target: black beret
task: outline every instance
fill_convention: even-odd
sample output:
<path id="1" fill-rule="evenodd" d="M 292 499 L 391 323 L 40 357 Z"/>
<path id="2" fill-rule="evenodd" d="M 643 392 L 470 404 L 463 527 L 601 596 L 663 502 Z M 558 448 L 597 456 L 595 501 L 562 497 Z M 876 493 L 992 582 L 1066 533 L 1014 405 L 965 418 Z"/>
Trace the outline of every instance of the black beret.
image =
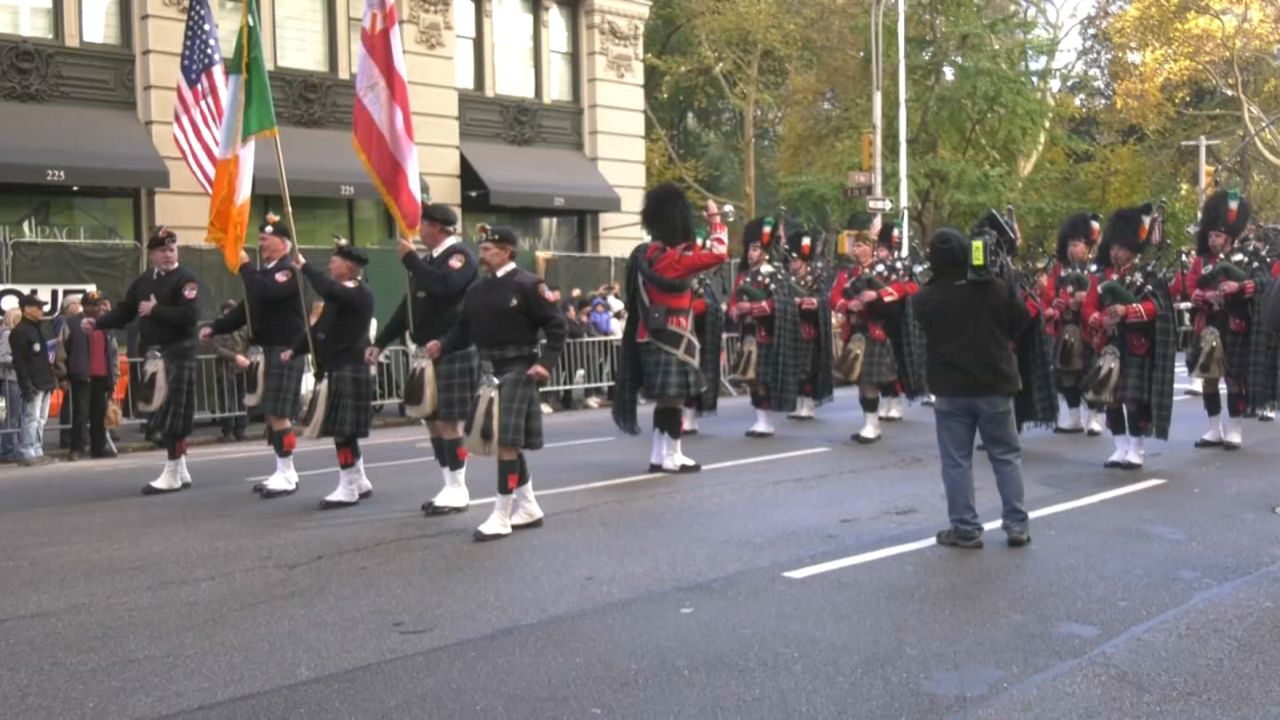
<path id="1" fill-rule="evenodd" d="M 500 245 L 515 247 L 518 243 L 518 239 L 516 233 L 511 228 L 503 226 L 497 226 L 495 227 L 489 227 L 482 238 L 482 242 Z"/>
<path id="2" fill-rule="evenodd" d="M 280 216 L 269 212 L 266 215 L 258 230 L 259 234 L 277 237 L 291 242 L 292 238 L 287 224 L 282 222 Z"/>
<path id="3" fill-rule="evenodd" d="M 362 267 L 368 266 L 369 258 L 365 252 L 351 244 L 347 239 L 338 237 L 335 241 L 335 248 L 332 254 L 343 259 Z"/>
<path id="4" fill-rule="evenodd" d="M 422 205 L 422 210 L 421 219 L 425 221 L 431 221 L 447 228 L 452 228 L 456 226 L 458 222 L 457 216 L 453 210 L 446 205 L 434 203 Z"/>
<path id="5" fill-rule="evenodd" d="M 162 248 L 171 245 L 176 245 L 178 241 L 176 233 L 165 226 L 159 226 L 153 230 L 147 241 L 147 250 L 153 250 Z"/>

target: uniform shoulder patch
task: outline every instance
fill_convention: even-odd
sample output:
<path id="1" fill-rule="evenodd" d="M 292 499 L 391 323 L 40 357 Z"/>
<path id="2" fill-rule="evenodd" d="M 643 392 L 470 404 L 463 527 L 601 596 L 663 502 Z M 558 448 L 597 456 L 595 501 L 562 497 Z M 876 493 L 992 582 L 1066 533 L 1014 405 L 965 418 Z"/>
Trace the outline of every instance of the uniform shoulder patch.
<path id="1" fill-rule="evenodd" d="M 193 281 L 189 281 L 182 286 L 182 295 L 188 300 L 193 300 L 197 297 L 199 288 L 198 283 Z"/>
<path id="2" fill-rule="evenodd" d="M 274 278 L 276 282 L 282 284 L 288 282 L 292 276 L 292 270 L 286 269 L 275 273 Z"/>
<path id="3" fill-rule="evenodd" d="M 454 270 L 459 270 L 466 266 L 467 260 L 465 253 L 458 252 L 451 255 L 447 263 L 450 268 Z"/>
<path id="4" fill-rule="evenodd" d="M 544 300 L 551 304 L 555 304 L 556 300 L 553 292 L 550 287 L 543 282 L 538 282 L 538 293 Z"/>

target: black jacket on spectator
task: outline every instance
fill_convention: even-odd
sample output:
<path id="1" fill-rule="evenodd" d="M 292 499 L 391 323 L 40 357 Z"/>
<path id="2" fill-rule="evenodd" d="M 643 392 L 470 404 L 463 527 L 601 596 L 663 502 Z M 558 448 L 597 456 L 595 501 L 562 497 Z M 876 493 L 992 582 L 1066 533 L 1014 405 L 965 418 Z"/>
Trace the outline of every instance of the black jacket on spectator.
<path id="1" fill-rule="evenodd" d="M 65 351 L 67 379 L 78 382 L 84 382 L 89 380 L 89 339 L 81 325 L 84 315 L 79 314 L 67 318 L 64 324 L 60 340 Z"/>
<path id="2" fill-rule="evenodd" d="M 964 268 L 937 273 L 911 301 L 926 339 L 927 383 L 930 392 L 940 397 L 1014 396 L 1019 392 L 1020 384 L 1017 360 L 1013 348 L 1013 339 L 1032 321 L 1026 307 L 1015 299 L 1006 284 L 999 280 L 968 282 Z"/>
<path id="3" fill-rule="evenodd" d="M 477 277 L 478 265 L 474 252 L 464 243 L 457 241 L 445 248 L 435 257 L 430 252 L 423 258 L 414 253 L 406 253 L 401 262 L 412 278 L 412 316 L 413 326 L 412 341 L 419 346 L 441 338 L 457 321 L 461 313 L 461 305 L 468 289 Z M 409 330 L 409 318 L 405 300 L 402 300 L 390 319 L 378 334 L 374 344 L 380 348 L 384 348 L 403 337 Z"/>
<path id="4" fill-rule="evenodd" d="M 25 317 L 11 332 L 9 338 L 13 359 L 14 368 L 23 397 L 28 399 L 38 392 L 48 392 L 54 389 L 55 381 L 52 363 L 49 356 L 49 344 L 50 338 L 41 323 L 31 321 Z"/>
<path id="5" fill-rule="evenodd" d="M 368 287 L 361 282 L 340 283 L 327 276 L 313 264 L 306 264 L 301 269 L 313 288 L 324 300 L 323 312 L 311 331 L 316 353 L 315 363 L 318 369 L 323 372 L 350 365 L 364 365 L 364 351 L 370 346 L 369 333 L 374 311 L 374 298 Z M 295 341 L 293 348 L 297 356 L 309 352 L 308 342 L 305 334 Z"/>
<path id="6" fill-rule="evenodd" d="M 150 268 L 131 283 L 123 300 L 108 313 L 97 319 L 97 328 L 108 329 L 123 328 L 137 317 L 138 305 L 154 295 L 158 303 L 148 317 L 138 318 L 139 336 L 139 352 L 144 353 L 155 346 L 167 351 L 173 349 L 194 354 L 195 348 L 199 284 L 195 274 L 180 265 L 165 274 Z"/>
<path id="7" fill-rule="evenodd" d="M 238 268 L 245 287 L 248 309 L 248 320 L 251 327 L 251 342 L 262 347 L 291 348 L 304 333 L 306 325 L 299 285 L 300 279 L 291 258 L 286 255 L 269 266 L 256 268 L 249 262 Z M 215 335 L 225 335 L 246 325 L 246 304 L 242 301 L 229 313 L 215 320 L 210 327 Z"/>

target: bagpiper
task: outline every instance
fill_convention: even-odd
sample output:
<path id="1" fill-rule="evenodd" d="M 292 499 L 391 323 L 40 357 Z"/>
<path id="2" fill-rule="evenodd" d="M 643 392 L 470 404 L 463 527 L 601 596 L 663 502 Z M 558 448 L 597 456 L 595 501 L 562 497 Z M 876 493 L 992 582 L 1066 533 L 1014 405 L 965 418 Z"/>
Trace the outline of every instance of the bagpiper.
<path id="1" fill-rule="evenodd" d="M 1141 267 L 1138 261 L 1146 248 L 1155 208 L 1148 204 L 1140 207 L 1117 210 L 1109 217 L 1098 252 L 1099 273 L 1093 276 L 1084 305 L 1087 332 L 1097 358 L 1084 383 L 1086 399 L 1105 405 L 1107 426 L 1114 436 L 1115 450 L 1103 465 L 1107 468 L 1140 469 L 1145 461 L 1145 437 L 1167 439 L 1172 412 L 1173 373 L 1176 348 L 1174 312 L 1166 283 Z"/>
<path id="2" fill-rule="evenodd" d="M 811 232 L 798 228 L 787 235 L 786 245 L 792 291 L 798 309 L 800 350 L 798 358 L 799 381 L 795 410 L 788 416 L 793 419 L 805 420 L 814 419 L 816 406 L 833 400 L 832 347 L 832 328 L 830 300 L 826 290 L 822 270 L 822 252 Z"/>
<path id="3" fill-rule="evenodd" d="M 470 426 L 470 436 L 497 453 L 497 496 L 492 514 L 473 534 L 476 541 L 503 539 L 514 531 L 542 526 L 544 514 L 536 499 L 524 451 L 543 448 L 542 413 L 538 385 L 548 381 L 564 349 L 568 328 L 553 293 L 539 277 L 515 266 L 518 238 L 511 228 L 485 226 L 478 252 L 485 274 L 467 290 L 459 318 L 443 339 L 427 344 L 428 355 L 436 359 L 475 345 L 488 386 L 479 391 Z M 540 349 L 539 332 L 546 338 Z"/>
<path id="4" fill-rule="evenodd" d="M 688 401 L 702 395 L 708 382 L 700 369 L 703 349 L 694 333 L 692 278 L 723 263 L 727 257 L 727 231 L 717 212 L 708 207 L 710 249 L 701 248 L 694 240 L 692 209 L 682 189 L 666 182 L 647 192 L 640 218 L 651 241 L 636 248 L 629 257 L 626 272 L 626 299 L 627 321 L 624 329 L 612 417 L 619 428 L 632 435 L 641 433 L 637 419 L 637 397 L 641 393 L 655 404 L 649 467 L 651 472 L 686 473 L 699 471 L 701 466 L 682 452 L 682 409 Z"/>
<path id="5" fill-rule="evenodd" d="M 366 354 L 366 360 L 372 365 L 378 362 L 384 348 L 408 334 L 416 350 L 443 337 L 461 318 L 463 298 L 480 273 L 475 252 L 455 236 L 457 216 L 447 205 L 425 204 L 421 216 L 420 237 L 428 252 L 420 257 L 411 241 L 402 239 L 399 247 L 400 259 L 410 278 L 410 295 L 403 299 Z M 467 458 L 463 425 L 470 416 L 479 382 L 479 357 L 473 345 L 444 355 L 434 362 L 436 408 L 426 419 L 435 459 L 443 474 L 443 488 L 421 507 L 427 516 L 463 512 L 469 507 L 470 498 L 466 480 Z"/>
<path id="6" fill-rule="evenodd" d="M 372 485 L 365 473 L 359 440 L 368 437 L 373 413 L 374 380 L 365 358 L 374 310 L 374 295 L 361 278 L 369 260 L 365 252 L 339 237 L 329 259 L 327 275 L 298 254 L 296 260 L 300 271 L 312 288 L 323 300 L 323 309 L 308 338 L 306 333 L 280 358 L 286 362 L 311 351 L 317 383 L 309 414 L 315 436 L 328 436 L 333 438 L 339 470 L 338 486 L 319 503 L 322 510 L 351 507 L 372 493 Z"/>
<path id="7" fill-rule="evenodd" d="M 85 332 L 101 329 L 119 329 L 138 319 L 139 346 L 145 354 L 143 385 L 135 390 L 142 406 L 149 411 L 153 409 L 152 427 L 162 436 L 167 455 L 163 473 L 141 490 L 146 495 L 175 492 L 191 487 L 192 481 L 186 462 L 187 440 L 192 431 L 195 406 L 196 359 L 199 281 L 191 271 L 179 264 L 178 236 L 172 230 L 162 226 L 153 231 L 146 242 L 150 268 L 132 282 L 123 299 L 109 312 L 95 319 L 87 318 L 81 323 Z"/>
<path id="8" fill-rule="evenodd" d="M 847 381 L 858 384 L 860 405 L 864 416 L 863 427 L 850 438 L 860 444 L 873 444 L 881 439 L 880 415 L 881 389 L 898 381 L 897 362 L 887 328 L 889 321 L 898 309 L 898 303 L 907 299 L 900 291 L 894 288 L 889 264 L 876 259 L 873 239 L 869 232 L 856 232 L 851 235 L 854 264 L 838 274 L 829 292 L 834 313 L 843 318 L 841 333 L 841 354 L 836 363 L 836 373 Z"/>
<path id="9" fill-rule="evenodd" d="M 1191 294 L 1191 301 L 1197 309 L 1189 360 L 1195 376 L 1203 379 L 1203 405 L 1209 420 L 1209 430 L 1196 441 L 1195 448 L 1239 449 L 1243 441 L 1242 419 L 1250 405 L 1248 381 L 1252 359 L 1253 301 L 1259 285 L 1268 276 L 1252 274 L 1242 255 L 1233 255 L 1236 242 L 1248 227 L 1250 204 L 1236 192 L 1217 191 L 1205 201 L 1196 235 L 1196 255 L 1186 276 L 1175 281 L 1172 293 L 1179 294 L 1183 289 L 1179 281 L 1184 281 Z M 1221 418 L 1223 407 L 1218 380 L 1224 380 L 1227 387 L 1227 419 Z"/>
<path id="10" fill-rule="evenodd" d="M 895 422 L 903 420 L 907 398 L 914 399 L 924 394 L 924 359 L 922 334 L 915 320 L 910 298 L 919 292 L 920 286 L 906 261 L 900 257 L 901 241 L 901 224 L 895 222 L 882 226 L 877 236 L 876 257 L 877 264 L 883 263 L 888 269 L 886 280 L 892 292 L 888 300 L 885 326 L 895 358 L 897 380 L 880 387 L 880 403 L 877 414 L 881 421 Z"/>
<path id="11" fill-rule="evenodd" d="M 276 456 L 275 470 L 266 481 L 255 486 L 255 491 L 268 498 L 291 494 L 297 490 L 299 479 L 292 460 L 297 441 L 292 422 L 300 413 L 301 384 L 305 362 L 298 356 L 284 363 L 282 353 L 293 347 L 307 330 L 299 278 L 290 254 L 292 240 L 290 230 L 276 215 L 268 213 L 258 229 L 258 246 L 261 266 L 252 264 L 247 253 L 241 250 L 239 270 L 247 300 L 200 331 L 200 339 L 207 342 L 212 335 L 228 335 L 248 325 L 251 346 L 247 354 L 236 357 L 235 362 L 240 369 L 248 370 L 250 388 L 246 395 L 246 406 L 259 408 L 267 423 L 267 441 Z"/>
<path id="12" fill-rule="evenodd" d="M 1047 331 L 1054 341 L 1053 356 L 1056 386 L 1067 405 L 1066 420 L 1059 420 L 1054 432 L 1061 434 L 1076 434 L 1085 432 L 1092 437 L 1102 434 L 1102 407 L 1091 407 L 1086 421 L 1084 417 L 1082 379 L 1092 364 L 1092 348 L 1085 339 L 1084 330 L 1083 305 L 1090 286 L 1089 262 L 1091 253 L 1101 237 L 1101 218 L 1098 214 L 1076 213 L 1066 218 L 1058 230 L 1055 260 L 1045 279 L 1041 297 Z"/>
<path id="13" fill-rule="evenodd" d="M 700 366 L 703 376 L 704 389 L 697 397 L 686 401 L 683 412 L 682 435 L 687 436 L 697 434 L 699 430 L 698 419 L 705 415 L 713 414 L 717 411 L 720 386 L 722 381 L 721 368 L 722 337 L 724 330 L 724 308 L 715 287 L 715 278 L 710 271 L 696 275 L 692 283 L 694 327 L 700 346 Z M 709 250 L 710 237 L 701 246 Z"/>
<path id="14" fill-rule="evenodd" d="M 783 229 L 773 217 L 759 217 L 744 225 L 742 238 L 744 269 L 737 274 L 730 295 L 729 314 L 738 327 L 741 344 L 730 380 L 748 387 L 751 404 L 755 411 L 755 421 L 745 434 L 751 438 L 772 437 L 776 432 L 769 415 L 770 411 L 795 408 L 800 368 L 799 357 L 799 309 L 794 303 L 791 285 L 784 276 L 784 267 L 772 261 L 777 249 L 783 242 Z"/>

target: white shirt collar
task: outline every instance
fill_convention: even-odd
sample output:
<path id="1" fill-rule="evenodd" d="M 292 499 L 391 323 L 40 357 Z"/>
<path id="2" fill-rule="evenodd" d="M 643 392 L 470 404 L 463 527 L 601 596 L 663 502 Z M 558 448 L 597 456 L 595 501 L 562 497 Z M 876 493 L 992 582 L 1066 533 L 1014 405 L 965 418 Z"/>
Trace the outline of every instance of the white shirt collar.
<path id="1" fill-rule="evenodd" d="M 264 266 L 264 269 L 269 270 L 273 268 L 280 261 L 280 257 L 276 260 L 268 263 Z"/>
<path id="2" fill-rule="evenodd" d="M 429 252 L 433 259 L 439 257 L 445 250 L 458 243 L 459 241 L 456 237 L 450 236 L 437 247 Z"/>
<path id="3" fill-rule="evenodd" d="M 502 277 L 512 271 L 516 269 L 516 263 L 513 261 L 505 265 L 501 268 L 496 271 L 495 276 L 498 277 Z"/>

